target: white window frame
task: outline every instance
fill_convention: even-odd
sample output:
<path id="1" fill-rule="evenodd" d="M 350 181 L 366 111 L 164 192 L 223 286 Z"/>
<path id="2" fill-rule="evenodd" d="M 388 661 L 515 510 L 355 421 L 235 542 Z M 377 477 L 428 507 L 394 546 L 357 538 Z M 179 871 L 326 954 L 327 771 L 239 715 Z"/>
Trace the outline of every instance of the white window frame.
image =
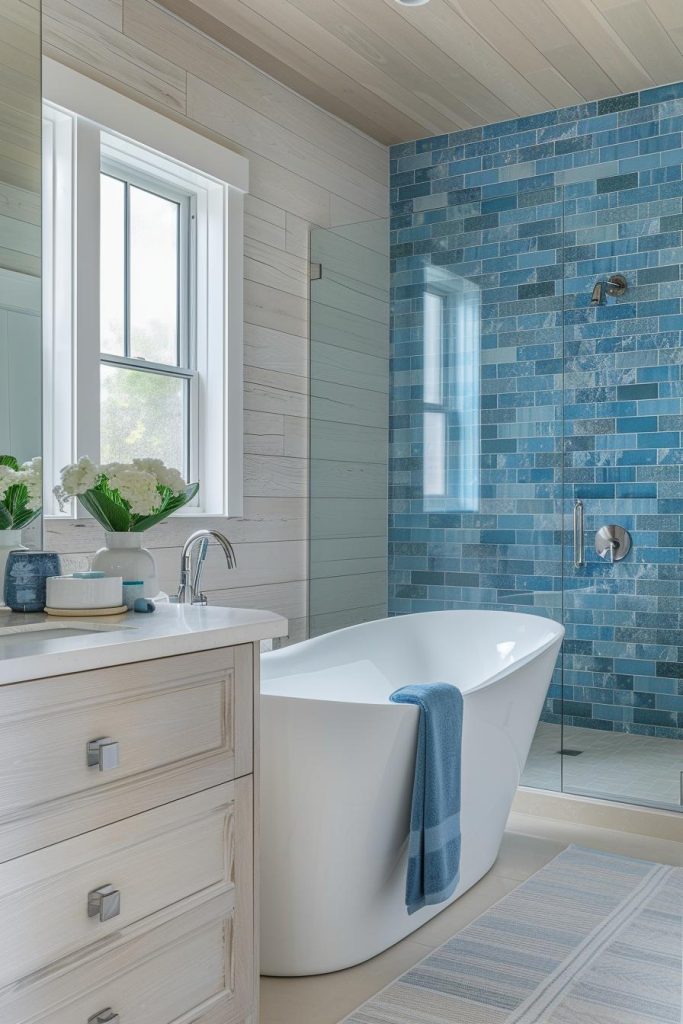
<path id="1" fill-rule="evenodd" d="M 44 382 L 46 515 L 61 516 L 50 495 L 61 466 L 85 454 L 99 461 L 99 175 L 103 165 L 118 162 L 167 182 L 168 186 L 191 194 L 196 216 L 196 266 L 193 270 L 196 313 L 197 408 L 199 449 L 195 456 L 200 484 L 199 507 L 188 506 L 177 515 L 241 516 L 243 512 L 243 316 L 244 196 L 248 189 L 248 160 L 207 138 L 50 59 L 43 58 L 43 86 L 48 142 L 57 159 L 45 162 L 44 187 L 52 202 L 53 217 L 44 224 L 46 314 L 44 336 L 46 373 Z"/>

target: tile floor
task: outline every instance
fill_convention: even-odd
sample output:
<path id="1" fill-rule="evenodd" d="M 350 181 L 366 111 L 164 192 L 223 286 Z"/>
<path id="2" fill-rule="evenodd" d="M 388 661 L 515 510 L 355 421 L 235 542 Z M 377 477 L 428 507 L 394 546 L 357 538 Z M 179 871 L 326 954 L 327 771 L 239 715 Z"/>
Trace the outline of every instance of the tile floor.
<path id="1" fill-rule="evenodd" d="M 683 866 L 683 843 L 513 813 L 510 818 L 499 857 L 491 871 L 473 888 L 443 912 L 409 937 L 369 962 L 343 972 L 310 978 L 278 979 L 262 978 L 261 1024 L 338 1024 L 347 1014 L 449 938 L 536 871 L 572 842 L 619 854 Z"/>
<path id="2" fill-rule="evenodd" d="M 528 787 L 555 790 L 581 795 L 651 804 L 666 807 L 679 807 L 681 799 L 681 774 L 683 770 L 683 742 L 675 740 L 565 726 L 563 744 L 565 748 L 581 750 L 581 755 L 560 757 L 557 753 L 560 747 L 560 726 L 545 723 L 539 723 L 521 783 Z"/>

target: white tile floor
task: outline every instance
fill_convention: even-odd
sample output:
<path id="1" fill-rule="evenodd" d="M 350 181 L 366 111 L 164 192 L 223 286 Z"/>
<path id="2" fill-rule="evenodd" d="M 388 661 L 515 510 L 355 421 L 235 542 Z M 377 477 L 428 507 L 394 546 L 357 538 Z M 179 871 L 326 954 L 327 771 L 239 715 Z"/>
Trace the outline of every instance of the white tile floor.
<path id="1" fill-rule="evenodd" d="M 680 806 L 683 765 L 683 741 L 572 727 L 564 727 L 563 748 L 582 750 L 581 755 L 560 757 L 557 752 L 560 748 L 560 726 L 539 722 L 522 780 L 524 786 L 560 791 L 560 786 L 568 793 L 676 808 Z"/>
<path id="2" fill-rule="evenodd" d="M 499 857 L 491 871 L 473 888 L 434 919 L 407 938 L 371 961 L 346 971 L 310 978 L 281 979 L 263 978 L 262 983 L 261 1024 L 336 1024 L 358 1006 L 474 919 L 573 842 L 615 853 L 683 866 L 683 843 L 512 813 Z"/>

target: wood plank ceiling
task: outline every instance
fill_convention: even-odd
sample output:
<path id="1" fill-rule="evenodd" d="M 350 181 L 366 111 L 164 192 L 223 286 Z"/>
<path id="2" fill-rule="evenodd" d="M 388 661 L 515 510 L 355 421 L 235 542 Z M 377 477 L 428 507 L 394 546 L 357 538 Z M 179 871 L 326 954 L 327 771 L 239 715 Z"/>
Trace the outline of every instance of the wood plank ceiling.
<path id="1" fill-rule="evenodd" d="M 393 143 L 518 116 L 683 79 L 683 0 L 432 0 L 424 6 L 403 7 L 394 0 L 161 0 L 161 4 L 288 86 L 384 143 Z"/>

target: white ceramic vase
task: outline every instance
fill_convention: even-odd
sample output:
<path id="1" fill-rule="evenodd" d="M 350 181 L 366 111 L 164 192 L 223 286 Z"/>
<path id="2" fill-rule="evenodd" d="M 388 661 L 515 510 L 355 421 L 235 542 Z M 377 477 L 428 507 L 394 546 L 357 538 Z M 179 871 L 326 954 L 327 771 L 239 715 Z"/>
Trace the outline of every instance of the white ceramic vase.
<path id="1" fill-rule="evenodd" d="M 144 583 L 144 597 L 151 599 L 156 598 L 159 593 L 159 586 L 156 563 L 153 554 L 142 545 L 143 534 L 139 532 L 105 532 L 105 546 L 96 552 L 92 564 L 92 570 L 103 572 L 108 576 L 122 577 L 124 581 L 139 580 Z"/>
<path id="2" fill-rule="evenodd" d="M 4 607 L 4 590 L 5 568 L 7 559 L 11 550 L 27 550 L 26 546 L 21 543 L 21 530 L 11 530 L 0 530 L 0 607 Z"/>

